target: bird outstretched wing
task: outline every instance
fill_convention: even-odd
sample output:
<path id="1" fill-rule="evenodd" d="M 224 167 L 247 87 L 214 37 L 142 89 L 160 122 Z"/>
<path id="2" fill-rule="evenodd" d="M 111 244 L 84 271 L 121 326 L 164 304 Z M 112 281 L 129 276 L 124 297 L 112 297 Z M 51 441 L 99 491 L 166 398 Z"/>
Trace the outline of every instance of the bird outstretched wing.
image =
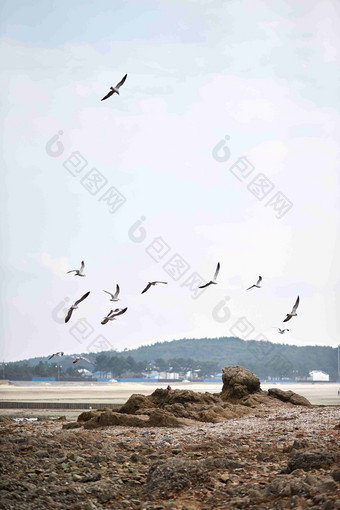
<path id="1" fill-rule="evenodd" d="M 211 282 L 209 282 L 203 285 L 198 287 L 198 288 L 202 289 L 207 287 L 207 286 L 211 285 Z"/>
<path id="2" fill-rule="evenodd" d="M 293 313 L 295 313 L 299 305 L 299 296 L 298 296 L 296 301 L 293 307 L 292 312 Z"/>
<path id="3" fill-rule="evenodd" d="M 218 262 L 216 270 L 214 276 L 213 280 L 215 281 L 219 273 L 220 269 L 220 263 Z"/>
<path id="4" fill-rule="evenodd" d="M 68 311 L 68 312 L 65 318 L 65 323 L 67 323 L 70 319 L 73 312 L 73 308 L 71 307 Z"/>
<path id="5" fill-rule="evenodd" d="M 110 97 L 114 92 L 113 90 L 110 90 L 108 94 L 101 99 L 101 101 L 102 101 Z"/>
<path id="6" fill-rule="evenodd" d="M 115 88 L 118 89 L 123 85 L 126 80 L 127 76 L 127 73 L 122 79 L 116 86 Z"/>
<path id="7" fill-rule="evenodd" d="M 83 295 L 80 299 L 75 302 L 75 306 L 77 305 L 85 299 L 87 298 L 90 293 L 90 291 L 89 291 Z"/>
<path id="8" fill-rule="evenodd" d="M 148 283 L 144 290 L 140 293 L 142 294 L 144 293 L 151 287 L 151 283 Z"/>
<path id="9" fill-rule="evenodd" d="M 113 297 L 113 299 L 117 299 L 118 296 L 120 292 L 120 288 L 118 284 L 116 286 L 116 291 Z"/>
<path id="10" fill-rule="evenodd" d="M 111 317 L 116 317 L 126 312 L 128 308 L 127 307 L 121 310 L 116 313 L 111 314 Z"/>

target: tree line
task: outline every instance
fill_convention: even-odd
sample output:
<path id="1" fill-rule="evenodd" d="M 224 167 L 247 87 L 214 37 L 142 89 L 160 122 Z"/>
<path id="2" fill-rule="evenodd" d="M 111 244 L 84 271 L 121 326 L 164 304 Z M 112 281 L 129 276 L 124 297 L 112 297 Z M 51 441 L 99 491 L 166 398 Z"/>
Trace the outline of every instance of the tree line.
<path id="1" fill-rule="evenodd" d="M 339 379 L 337 349 L 329 346 L 299 346 L 274 343 L 262 340 L 243 340 L 233 337 L 217 338 L 185 339 L 157 343 L 122 352 L 110 351 L 105 351 L 98 353 L 82 353 L 92 361 L 93 365 L 83 362 L 72 365 L 73 356 L 65 356 L 46 362 L 46 358 L 36 358 L 24 361 L 8 363 L 0 365 L 0 379 L 29 379 L 34 376 L 46 377 L 75 378 L 80 376 L 78 369 L 83 368 L 105 375 L 111 373 L 113 378 L 130 377 L 142 377 L 143 373 L 149 373 L 154 370 L 165 372 L 177 372 L 184 374 L 188 371 L 195 372 L 199 377 L 207 378 L 221 371 L 224 366 L 240 365 L 250 370 L 262 379 L 277 378 L 285 378 L 292 379 L 308 377 L 311 370 L 321 370 L 330 375 L 330 381 Z"/>
<path id="2" fill-rule="evenodd" d="M 93 364 L 89 366 L 87 362 L 79 362 L 76 366 L 70 363 L 73 357 L 67 356 L 49 361 L 40 360 L 37 364 L 33 365 L 26 361 L 11 362 L 3 364 L 0 368 L 0 378 L 14 380 L 30 380 L 34 377 L 50 377 L 58 380 L 73 379 L 78 379 L 82 375 L 78 370 L 84 368 L 92 372 L 95 372 L 98 377 L 115 377 L 142 378 L 144 374 L 149 375 L 153 372 L 167 372 L 169 378 L 171 373 L 176 372 L 183 376 L 189 371 L 195 372 L 199 378 L 213 376 L 219 368 L 217 362 L 205 361 L 199 361 L 189 358 L 173 358 L 166 360 L 159 358 L 153 361 L 137 361 L 131 356 L 124 356 L 120 354 L 112 354 L 109 352 L 103 352 L 96 355 L 87 355 Z"/>

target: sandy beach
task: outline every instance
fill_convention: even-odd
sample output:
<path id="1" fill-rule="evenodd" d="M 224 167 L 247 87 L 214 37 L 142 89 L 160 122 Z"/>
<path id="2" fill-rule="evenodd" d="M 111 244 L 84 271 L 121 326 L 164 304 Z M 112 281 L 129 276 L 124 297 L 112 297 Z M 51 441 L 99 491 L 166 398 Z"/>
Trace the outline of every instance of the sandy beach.
<path id="1" fill-rule="evenodd" d="M 97 383 L 47 382 L 31 383 L 25 382 L 13 382 L 9 384 L 0 386 L 0 400 L 4 401 L 39 402 L 73 402 L 96 403 L 111 403 L 120 404 L 125 403 L 134 392 L 149 396 L 156 388 L 166 388 L 168 383 L 133 383 L 127 382 L 105 383 Z M 340 398 L 338 394 L 340 383 L 271 383 L 261 383 L 263 391 L 273 387 L 285 390 L 290 390 L 305 396 L 312 404 L 321 405 L 340 405 Z M 199 392 L 217 393 L 221 391 L 222 383 L 180 383 L 171 383 L 172 389 L 188 389 Z"/>

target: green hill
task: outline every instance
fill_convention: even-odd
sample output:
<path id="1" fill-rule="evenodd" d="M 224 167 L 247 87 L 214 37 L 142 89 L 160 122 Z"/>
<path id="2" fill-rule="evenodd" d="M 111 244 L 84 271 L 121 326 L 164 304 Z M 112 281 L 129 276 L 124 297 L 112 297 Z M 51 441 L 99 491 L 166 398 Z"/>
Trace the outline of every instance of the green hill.
<path id="1" fill-rule="evenodd" d="M 336 380 L 338 376 L 337 357 L 337 348 L 318 346 L 299 346 L 273 343 L 269 342 L 252 340 L 243 340 L 233 337 L 223 337 L 219 338 L 185 339 L 164 342 L 158 342 L 154 344 L 123 352 L 124 356 L 131 356 L 137 361 L 153 361 L 159 358 L 166 360 L 173 358 L 192 358 L 196 360 L 217 362 L 221 369 L 227 365 L 241 365 L 256 373 L 260 378 L 273 377 L 307 377 L 311 370 L 321 370 L 329 374 L 331 379 Z"/>
<path id="2" fill-rule="evenodd" d="M 47 358 L 38 357 L 5 365 L 5 378 L 15 378 L 17 374 L 29 379 L 31 375 L 42 376 L 56 376 L 57 370 L 56 365 L 61 365 L 63 374 L 75 377 L 78 373 L 76 369 L 83 368 L 121 373 L 126 372 L 140 372 L 153 367 L 164 367 L 160 370 L 166 370 L 171 367 L 197 367 L 205 365 L 207 373 L 209 373 L 209 362 L 218 373 L 227 365 L 241 365 L 257 374 L 262 379 L 271 378 L 288 378 L 307 377 L 312 370 L 321 370 L 329 374 L 331 380 L 338 380 L 337 348 L 325 346 L 298 346 L 251 340 L 243 340 L 234 337 L 183 339 L 157 343 L 122 352 L 112 351 L 103 351 L 99 353 L 82 353 L 92 361 L 93 365 L 80 361 L 76 366 L 71 363 L 75 356 L 67 355 L 47 362 Z"/>

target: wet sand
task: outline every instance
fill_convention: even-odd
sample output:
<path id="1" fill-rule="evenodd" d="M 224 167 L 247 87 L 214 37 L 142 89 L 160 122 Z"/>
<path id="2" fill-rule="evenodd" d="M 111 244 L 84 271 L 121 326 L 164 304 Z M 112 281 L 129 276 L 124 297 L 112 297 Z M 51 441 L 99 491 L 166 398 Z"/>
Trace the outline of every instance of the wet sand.
<path id="1" fill-rule="evenodd" d="M 112 383 L 46 382 L 40 383 L 12 382 L 9 384 L 0 386 L 0 400 L 11 402 L 15 401 L 22 402 L 55 402 L 109 403 L 123 404 L 134 393 L 149 395 L 157 388 L 166 388 L 168 383 L 142 383 L 120 382 Z M 286 390 L 291 390 L 307 398 L 312 404 L 321 405 L 340 405 L 340 397 L 338 393 L 340 389 L 340 383 L 271 383 L 261 383 L 262 390 L 274 387 Z M 180 383 L 170 383 L 172 389 L 189 389 L 194 391 L 216 393 L 221 391 L 222 383 Z"/>

